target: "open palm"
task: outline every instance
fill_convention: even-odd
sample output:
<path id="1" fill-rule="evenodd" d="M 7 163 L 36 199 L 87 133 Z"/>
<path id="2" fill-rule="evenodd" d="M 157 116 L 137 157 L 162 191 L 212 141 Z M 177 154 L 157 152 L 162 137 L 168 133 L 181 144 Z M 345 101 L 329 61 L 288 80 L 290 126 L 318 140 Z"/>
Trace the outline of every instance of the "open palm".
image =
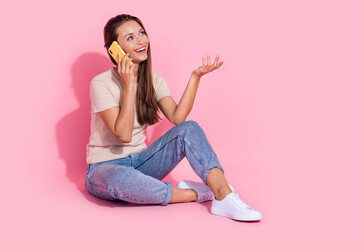
<path id="1" fill-rule="evenodd" d="M 223 61 L 219 62 L 219 56 L 216 56 L 215 61 L 212 65 L 211 62 L 210 56 L 207 56 L 207 63 L 205 58 L 203 58 L 203 65 L 193 71 L 193 74 L 198 77 L 200 78 L 202 76 L 214 70 L 219 68 L 223 63 Z"/>

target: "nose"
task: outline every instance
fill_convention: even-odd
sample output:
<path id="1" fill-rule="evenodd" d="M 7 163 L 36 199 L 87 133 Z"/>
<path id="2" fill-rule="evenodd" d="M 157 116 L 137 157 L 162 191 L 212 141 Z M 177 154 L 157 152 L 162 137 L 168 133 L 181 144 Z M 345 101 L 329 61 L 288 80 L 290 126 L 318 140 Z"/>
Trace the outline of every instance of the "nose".
<path id="1" fill-rule="evenodd" d="M 144 44 L 144 40 L 138 37 L 137 38 L 137 45 L 143 45 Z"/>

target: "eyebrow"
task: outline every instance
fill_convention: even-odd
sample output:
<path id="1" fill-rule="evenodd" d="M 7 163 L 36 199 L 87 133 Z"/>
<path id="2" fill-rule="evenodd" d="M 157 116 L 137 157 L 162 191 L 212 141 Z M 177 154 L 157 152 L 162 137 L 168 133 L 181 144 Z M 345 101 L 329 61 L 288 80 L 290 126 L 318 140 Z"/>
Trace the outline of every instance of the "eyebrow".
<path id="1" fill-rule="evenodd" d="M 126 34 L 124 38 L 125 38 L 129 35 L 134 34 L 132 33 L 128 33 L 130 34 Z M 139 31 L 144 30 L 142 28 L 138 31 L 141 32 Z"/>

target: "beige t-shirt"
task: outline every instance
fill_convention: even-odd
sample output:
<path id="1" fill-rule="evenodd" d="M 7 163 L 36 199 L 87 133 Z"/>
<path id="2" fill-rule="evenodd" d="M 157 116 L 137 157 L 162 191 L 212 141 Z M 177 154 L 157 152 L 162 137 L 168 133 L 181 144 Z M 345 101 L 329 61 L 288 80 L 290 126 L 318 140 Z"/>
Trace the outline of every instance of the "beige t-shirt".
<path id="1" fill-rule="evenodd" d="M 121 108 L 123 89 L 123 82 L 113 67 L 105 72 L 98 75 L 91 80 L 90 85 L 91 115 L 91 133 L 89 142 L 86 146 L 87 154 L 87 163 L 89 164 L 121 158 L 141 152 L 147 148 L 145 141 L 146 137 L 144 132 L 147 126 L 148 125 L 140 126 L 137 120 L 136 107 L 134 113 L 134 126 L 132 136 L 132 141 L 129 143 L 124 143 L 121 141 L 110 131 L 101 118 L 98 112 L 100 112 L 115 106 L 119 106 Z M 170 92 L 166 83 L 159 73 L 152 72 L 154 89 L 155 89 L 157 101 L 158 100 L 165 96 L 171 96 Z"/>

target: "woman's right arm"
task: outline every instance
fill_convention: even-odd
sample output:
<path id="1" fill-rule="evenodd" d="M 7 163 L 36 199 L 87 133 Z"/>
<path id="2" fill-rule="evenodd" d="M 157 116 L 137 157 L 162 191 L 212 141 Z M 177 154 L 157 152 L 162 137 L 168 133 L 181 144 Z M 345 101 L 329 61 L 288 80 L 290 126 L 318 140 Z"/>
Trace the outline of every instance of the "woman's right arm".
<path id="1" fill-rule="evenodd" d="M 119 106 L 113 107 L 103 111 L 99 112 L 100 115 L 105 124 L 115 136 L 119 138 L 120 141 L 127 143 L 131 142 L 134 123 L 134 108 L 135 94 L 134 92 L 136 80 L 134 73 L 134 63 L 130 68 L 129 65 L 128 54 L 126 54 L 124 58 L 119 62 L 117 72 L 123 81 L 124 85 L 121 108 Z"/>

